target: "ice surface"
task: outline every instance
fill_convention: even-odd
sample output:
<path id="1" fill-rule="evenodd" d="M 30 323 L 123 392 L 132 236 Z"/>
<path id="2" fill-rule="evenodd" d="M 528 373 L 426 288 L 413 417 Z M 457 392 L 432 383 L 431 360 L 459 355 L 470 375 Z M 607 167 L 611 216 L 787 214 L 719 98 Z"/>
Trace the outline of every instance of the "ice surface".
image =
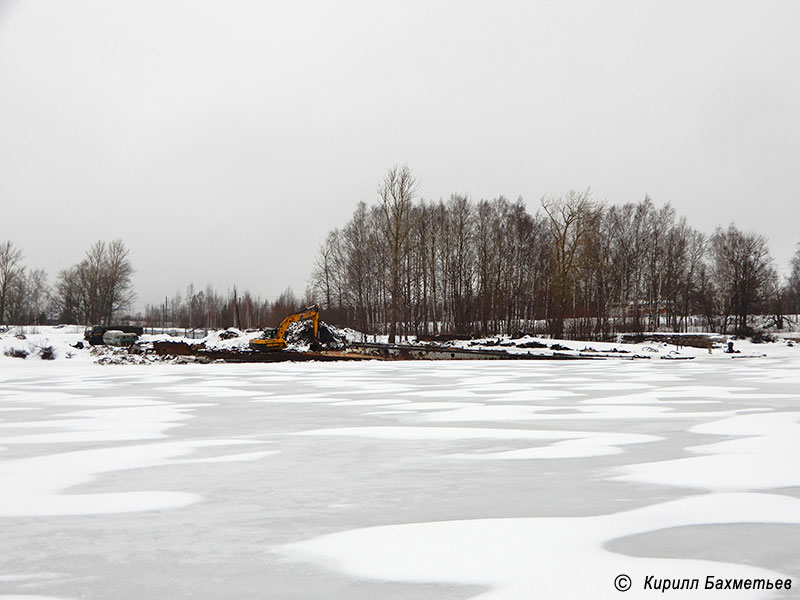
<path id="1" fill-rule="evenodd" d="M 266 597 L 311 599 L 620 598 L 612 583 L 617 574 L 628 573 L 636 586 L 623 597 L 642 597 L 641 579 L 646 573 L 666 577 L 792 577 L 797 585 L 800 532 L 798 379 L 800 348 L 782 348 L 768 359 L 735 361 L 697 353 L 695 361 L 505 362 L 299 363 L 295 364 L 98 366 L 77 358 L 52 361 L 0 359 L 0 596 L 75 598 L 180 598 L 256 600 Z M 671 553 L 650 541 L 675 530 L 686 543 Z M 716 597 L 711 591 L 668 593 L 675 598 Z M 715 531 L 731 532 L 723 549 L 715 540 Z M 735 597 L 758 598 L 765 594 L 744 590 Z M 787 532 L 778 547 L 774 528 Z"/>

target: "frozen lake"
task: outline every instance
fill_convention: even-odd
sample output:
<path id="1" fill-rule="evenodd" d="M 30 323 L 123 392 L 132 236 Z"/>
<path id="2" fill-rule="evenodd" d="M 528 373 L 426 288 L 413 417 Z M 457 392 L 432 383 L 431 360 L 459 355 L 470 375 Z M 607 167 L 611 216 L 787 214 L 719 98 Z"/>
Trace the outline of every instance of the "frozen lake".
<path id="1" fill-rule="evenodd" d="M 662 592 L 643 588 L 645 579 L 700 579 L 700 589 L 668 593 L 670 597 L 792 598 L 800 591 L 800 359 L 789 348 L 777 357 L 743 360 L 538 362 L 500 361 L 214 365 L 99 366 L 75 361 L 2 363 L 0 375 L 0 598 L 140 599 L 145 598 L 254 599 L 625 598 L 654 597 Z M 790 592 L 702 590 L 706 577 L 793 579 Z M 631 576 L 632 588 L 624 595 L 613 588 L 619 574 Z"/>

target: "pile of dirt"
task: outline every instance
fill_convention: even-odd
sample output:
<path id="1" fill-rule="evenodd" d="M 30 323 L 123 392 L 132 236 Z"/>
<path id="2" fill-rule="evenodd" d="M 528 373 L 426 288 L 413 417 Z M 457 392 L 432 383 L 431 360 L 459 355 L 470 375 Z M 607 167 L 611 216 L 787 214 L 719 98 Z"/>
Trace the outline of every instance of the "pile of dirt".
<path id="1" fill-rule="evenodd" d="M 347 346 L 347 339 L 345 333 L 337 328 L 329 325 L 321 321 L 318 324 L 318 340 L 314 340 L 313 327 L 312 322 L 306 321 L 291 324 L 284 337 L 289 345 L 308 346 L 315 350 L 340 350 Z"/>
<path id="2" fill-rule="evenodd" d="M 31 356 L 37 356 L 44 360 L 54 360 L 56 357 L 56 350 L 52 345 L 40 346 L 33 344 L 29 344 L 27 348 L 17 347 L 10 347 L 5 349 L 3 353 L 7 357 L 25 359 Z M 72 355 L 68 353 L 67 358 L 71 357 Z M 20 338 L 16 336 L 20 339 L 25 339 L 24 337 Z"/>
<path id="3" fill-rule="evenodd" d="M 240 337 L 243 333 L 239 330 L 234 328 L 228 328 L 218 334 L 220 340 L 227 340 L 236 338 Z"/>
<path id="4" fill-rule="evenodd" d="M 144 343 L 140 342 L 127 348 L 106 346 L 93 346 L 90 351 L 91 356 L 96 357 L 94 363 L 102 365 L 141 365 L 161 363 L 184 364 L 198 363 L 205 364 L 213 361 L 205 356 L 181 355 L 180 353 L 166 354 L 155 351 L 153 343 Z M 156 342 L 155 344 L 165 344 L 180 347 L 191 348 L 190 346 L 181 342 Z"/>
<path id="5" fill-rule="evenodd" d="M 547 344 L 542 343 L 534 340 L 527 342 L 521 342 L 516 344 L 516 347 L 521 348 L 526 348 L 530 349 L 531 348 L 535 349 L 548 348 Z"/>
<path id="6" fill-rule="evenodd" d="M 510 337 L 512 340 L 519 339 L 526 337 L 536 337 L 534 333 L 530 332 L 526 332 L 521 330 L 518 330 L 513 333 L 512 333 Z"/>
<path id="7" fill-rule="evenodd" d="M 568 351 L 572 350 L 572 349 L 566 346 L 556 343 L 555 343 L 550 346 L 550 350 L 551 349 L 555 351 Z"/>
<path id="8" fill-rule="evenodd" d="M 10 348 L 5 351 L 4 355 L 9 357 L 25 359 L 29 354 L 26 350 L 19 348 Z"/>
<path id="9" fill-rule="evenodd" d="M 647 341 L 661 343 L 678 346 L 685 346 L 706 349 L 710 343 L 712 344 L 725 343 L 728 339 L 718 334 L 685 334 L 651 333 L 629 333 L 618 335 L 620 343 L 640 344 Z"/>
<path id="10" fill-rule="evenodd" d="M 469 342 L 468 346 L 492 347 L 501 346 L 505 344 L 498 338 L 496 339 L 486 339 L 471 341 Z M 511 345 L 510 343 L 505 343 L 506 346 Z"/>

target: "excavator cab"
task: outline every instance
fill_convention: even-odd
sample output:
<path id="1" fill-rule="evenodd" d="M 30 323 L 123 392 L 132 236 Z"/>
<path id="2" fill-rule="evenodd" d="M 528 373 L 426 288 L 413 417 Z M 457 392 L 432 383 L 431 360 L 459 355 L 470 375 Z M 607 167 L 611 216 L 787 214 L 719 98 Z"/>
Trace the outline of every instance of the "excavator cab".
<path id="1" fill-rule="evenodd" d="M 315 343 L 318 337 L 319 307 L 315 304 L 286 317 L 276 329 L 265 329 L 263 337 L 254 339 L 249 342 L 249 346 L 251 350 L 260 351 L 278 351 L 283 350 L 287 347 L 287 343 L 284 338 L 289 326 L 293 323 L 298 321 L 310 319 L 312 322 Z"/>

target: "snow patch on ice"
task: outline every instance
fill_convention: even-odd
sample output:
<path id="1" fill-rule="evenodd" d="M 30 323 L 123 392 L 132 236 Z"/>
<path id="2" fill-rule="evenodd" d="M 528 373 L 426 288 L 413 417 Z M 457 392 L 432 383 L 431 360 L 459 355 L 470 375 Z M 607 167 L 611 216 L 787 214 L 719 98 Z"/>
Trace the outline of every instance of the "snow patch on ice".
<path id="1" fill-rule="evenodd" d="M 208 384 L 201 383 L 191 384 L 178 384 L 165 388 L 157 388 L 161 391 L 186 395 L 197 395 L 217 398 L 236 397 L 250 397 L 259 395 L 262 392 L 236 389 L 232 389 L 229 387 L 224 387 L 215 382 Z"/>
<path id="2" fill-rule="evenodd" d="M 257 403 L 335 403 L 340 402 L 340 399 L 324 396 L 317 394 L 299 394 L 278 394 L 267 396 L 260 396 L 253 398 L 252 402 Z"/>
<path id="3" fill-rule="evenodd" d="M 612 391 L 639 390 L 650 389 L 655 387 L 649 384 L 628 382 L 594 382 L 590 385 L 579 385 L 574 389 L 590 391 Z"/>
<path id="4" fill-rule="evenodd" d="M 575 412 L 567 414 L 563 413 L 549 412 L 564 409 L 559 406 L 479 405 L 430 414 L 420 418 L 430 422 L 514 421 L 588 420 L 639 419 L 726 417 L 736 415 L 736 411 L 702 412 L 680 412 L 666 406 L 638 405 L 590 405 L 573 407 Z"/>
<path id="5" fill-rule="evenodd" d="M 407 402 L 409 403 L 400 404 L 392 407 L 398 410 L 405 411 L 427 411 L 444 410 L 468 407 L 477 405 L 475 403 L 455 402 Z"/>
<path id="6" fill-rule="evenodd" d="M 5 402 L 11 401 L 35 404 L 56 404 L 60 403 L 67 404 L 78 404 L 88 398 L 86 395 L 75 394 L 63 392 L 55 392 L 51 391 L 47 392 L 30 391 L 22 389 L 10 390 L 5 392 L 5 396 L 0 401 Z"/>
<path id="7" fill-rule="evenodd" d="M 497 459 L 514 460 L 582 458 L 619 454 L 624 451 L 618 446 L 658 441 L 664 439 L 660 437 L 641 434 L 608 433 L 598 432 L 563 432 L 575 435 L 575 439 L 570 439 L 554 443 L 548 446 L 505 451 L 501 452 L 462 454 L 449 455 L 455 458 L 461 458 L 487 460 Z"/>
<path id="8" fill-rule="evenodd" d="M 48 572 L 43 572 L 41 573 L 20 573 L 0 575 L 0 582 L 5 582 L 26 581 L 40 579 L 52 579 L 62 576 L 58 573 Z"/>
<path id="9" fill-rule="evenodd" d="M 447 389 L 436 389 L 430 390 L 422 389 L 414 390 L 412 395 L 422 397 L 477 397 L 478 395 L 472 390 L 465 387 L 460 387 L 456 389 L 451 388 Z"/>
<path id="10" fill-rule="evenodd" d="M 346 436 L 393 440 L 461 440 L 480 439 L 484 440 L 511 439 L 563 439 L 571 437 L 569 433 L 556 431 L 516 429 L 490 428 L 390 426 L 373 426 L 371 427 L 356 427 L 309 430 L 294 433 L 293 435 L 314 436 Z"/>
<path id="11" fill-rule="evenodd" d="M 643 599 L 653 594 L 642 589 L 645 576 L 664 572 L 670 577 L 703 579 L 710 573 L 719 578 L 745 577 L 778 578 L 783 574 L 751 566 L 689 559 L 640 558 L 615 554 L 604 547 L 610 540 L 672 527 L 752 522 L 800 524 L 800 500 L 784 496 L 761 494 L 713 494 L 688 498 L 608 515 L 576 517 L 484 519 L 405 524 L 350 530 L 284 546 L 279 550 L 290 558 L 315 562 L 334 570 L 363 578 L 404 582 L 487 586 L 491 590 L 479 596 L 482 600 L 527 600 L 531 598 L 620 598 L 612 583 L 618 574 L 627 573 L 634 582 L 626 597 Z M 727 597 L 726 593 L 707 589 L 702 595 L 715 598 Z M 763 598 L 771 594 L 765 591 L 752 591 L 747 598 Z"/>
<path id="12" fill-rule="evenodd" d="M 142 491 L 107 493 L 65 494 L 67 489 L 93 481 L 97 475 L 114 471 L 170 465 L 172 460 L 192 453 L 201 448 L 259 443 L 251 441 L 225 439 L 177 442 L 84 450 L 19 459 L 0 461 L 0 479 L 3 483 L 3 493 L 0 497 L 0 516 L 84 515 L 156 510 L 181 507 L 198 502 L 203 498 L 195 493 L 162 491 Z M 248 460 L 254 459 L 251 454 L 238 456 Z"/>
<path id="13" fill-rule="evenodd" d="M 0 432 L 4 429 L 42 429 L 51 428 L 68 429 L 68 431 L 13 436 L 0 438 L 1 442 L 7 444 L 25 444 L 106 441 L 123 441 L 165 438 L 168 430 L 182 425 L 178 422 L 192 417 L 189 413 L 196 405 L 179 405 L 163 403 L 155 406 L 134 406 L 78 411 L 63 415 L 67 418 L 48 420 L 0 423 Z"/>
<path id="14" fill-rule="evenodd" d="M 68 600 L 67 598 L 63 597 L 46 596 L 36 595 L 28 595 L 6 594 L 0 594 L 0 600 Z"/>
<path id="15" fill-rule="evenodd" d="M 691 452 L 705 455 L 664 461 L 629 465 L 616 469 L 622 474 L 611 478 L 620 481 L 628 481 L 725 491 L 757 490 L 796 486 L 800 486 L 800 412 L 772 412 L 742 415 L 691 427 L 690 432 L 701 434 L 747 436 L 731 440 L 686 448 Z"/>
<path id="16" fill-rule="evenodd" d="M 374 426 L 366 427 L 335 428 L 298 432 L 293 435 L 344 436 L 391 440 L 442 441 L 495 440 L 532 440 L 557 441 L 549 446 L 522 449 L 499 452 L 477 452 L 450 454 L 448 458 L 485 460 L 490 459 L 542 459 L 588 457 L 622 453 L 622 450 L 617 446 L 651 442 L 663 439 L 657 436 L 638 434 L 553 430 L 535 430 L 491 428 Z"/>

